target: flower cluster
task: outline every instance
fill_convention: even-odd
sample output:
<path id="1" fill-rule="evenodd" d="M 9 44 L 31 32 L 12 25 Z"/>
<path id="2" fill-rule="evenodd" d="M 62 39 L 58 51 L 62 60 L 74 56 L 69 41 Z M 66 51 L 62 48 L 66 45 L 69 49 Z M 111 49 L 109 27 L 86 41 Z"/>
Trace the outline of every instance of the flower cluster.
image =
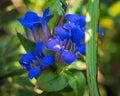
<path id="1" fill-rule="evenodd" d="M 49 50 L 56 51 L 60 51 L 60 57 L 64 60 L 66 64 L 69 64 L 76 60 L 77 58 L 76 52 L 78 52 L 82 54 L 83 55 L 85 55 L 85 44 L 83 43 L 85 34 L 85 27 L 86 23 L 85 18 L 84 16 L 80 16 L 71 14 L 67 14 L 65 17 L 67 21 L 63 26 L 59 26 L 55 27 L 54 31 L 55 31 L 56 36 L 52 37 L 54 38 L 49 39 L 46 45 L 46 48 Z"/>
<path id="2" fill-rule="evenodd" d="M 61 26 L 55 26 L 55 27 L 52 35 L 51 33 L 48 26 L 48 22 L 53 16 L 54 15 L 50 15 L 50 8 L 48 8 L 43 12 L 43 16 L 42 17 L 38 16 L 35 12 L 28 12 L 26 13 L 24 18 L 22 19 L 18 19 L 18 20 L 25 28 L 29 29 L 33 32 L 33 36 L 36 44 L 35 47 L 35 52 L 28 52 L 22 56 L 20 60 L 19 61 L 23 68 L 28 71 L 28 75 L 30 79 L 31 79 L 37 76 L 44 68 L 57 63 L 61 61 L 65 64 L 70 64 L 76 60 L 78 56 L 77 55 L 78 51 L 81 55 L 85 55 L 85 44 L 84 40 L 85 34 L 86 21 L 85 16 L 76 15 L 72 14 L 66 14 L 65 16 L 66 22 Z M 55 54 L 43 54 L 42 50 L 45 49 L 52 51 Z M 99 27 L 98 32 L 101 34 L 103 34 L 102 30 Z M 38 29 L 39 25 L 40 27 L 38 31 Z"/>

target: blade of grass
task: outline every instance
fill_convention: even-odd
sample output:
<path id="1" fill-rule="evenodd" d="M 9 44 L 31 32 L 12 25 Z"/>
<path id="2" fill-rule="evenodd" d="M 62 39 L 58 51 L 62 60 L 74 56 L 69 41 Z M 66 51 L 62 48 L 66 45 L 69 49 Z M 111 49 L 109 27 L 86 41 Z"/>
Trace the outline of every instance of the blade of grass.
<path id="1" fill-rule="evenodd" d="M 98 24 L 98 18 L 99 4 L 99 0 L 89 0 L 88 5 L 88 10 L 86 18 L 87 24 L 87 34 L 89 34 L 90 38 L 86 43 L 86 58 L 87 70 L 87 74 L 88 84 L 90 92 L 90 96 L 99 96 L 99 94 L 100 96 L 98 87 L 97 82 L 97 64 L 96 66 L 97 60 L 97 55 L 96 50 L 97 52 L 96 45 L 97 32 Z M 88 39 L 86 34 L 86 40 Z"/>

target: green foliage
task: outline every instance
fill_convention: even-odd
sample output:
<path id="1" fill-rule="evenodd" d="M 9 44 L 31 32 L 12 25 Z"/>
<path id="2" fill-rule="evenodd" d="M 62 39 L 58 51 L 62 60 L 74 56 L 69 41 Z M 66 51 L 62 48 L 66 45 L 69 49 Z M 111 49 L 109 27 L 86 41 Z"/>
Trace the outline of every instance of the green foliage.
<path id="1" fill-rule="evenodd" d="M 52 94 L 49 96 L 55 96 L 53 95 L 52 95 L 54 92 L 62 90 L 60 91 L 64 93 L 61 94 L 65 94 L 65 90 L 66 90 L 65 88 L 66 86 L 67 88 L 68 91 L 66 92 L 69 93 L 69 89 L 70 86 L 73 90 L 74 94 L 74 96 L 83 96 L 86 84 L 86 81 L 84 76 L 83 73 L 77 70 L 70 70 L 72 71 L 65 70 L 61 73 L 59 75 L 51 70 L 52 69 L 47 69 L 45 70 L 44 70 L 38 78 L 39 79 L 37 79 L 40 85 L 42 90 L 46 91 L 47 92 Z M 45 93 L 42 95 L 44 96 L 44 95 L 47 96 L 47 94 L 47 93 Z M 71 93 L 73 91 L 71 90 L 70 90 Z M 68 86 L 69 86 L 68 88 L 67 85 Z M 70 96 L 72 96 L 71 94 Z"/>
<path id="2" fill-rule="evenodd" d="M 88 21 L 87 22 L 87 33 L 92 35 L 90 35 L 90 40 L 86 42 L 86 57 L 87 73 L 88 83 L 90 92 L 90 96 L 99 96 L 99 92 L 98 87 L 96 81 L 97 83 L 97 74 L 96 76 L 97 72 L 97 65 L 96 67 L 97 59 L 97 55 L 96 50 L 97 52 L 96 45 L 96 40 L 98 25 L 98 14 L 99 4 L 99 0 L 96 0 L 92 1 L 94 0 L 89 0 L 88 7 L 87 17 L 86 17 Z"/>
<path id="3" fill-rule="evenodd" d="M 26 73 L 27 72 L 23 69 L 21 69 L 19 64 L 18 61 L 22 52 L 21 53 L 20 47 L 20 43 L 17 37 L 18 36 L 10 36 L 8 37 L 0 38 L 0 83 L 1 81 L 0 88 L 0 95 L 3 96 L 12 96 L 13 94 L 17 94 L 17 96 L 25 96 L 29 94 L 30 95 L 34 96 L 36 93 L 33 91 L 28 89 L 30 88 L 31 90 L 33 87 L 33 83 L 32 85 L 30 81 L 29 81 L 27 76 L 26 75 L 24 76 L 26 77 L 20 76 Z"/>
<path id="4" fill-rule="evenodd" d="M 27 52 L 32 51 L 34 51 L 35 45 L 35 43 L 27 39 L 22 35 L 19 33 L 17 33 L 17 35 L 22 44 L 24 48 Z"/>
<path id="5" fill-rule="evenodd" d="M 57 92 L 48 92 L 50 93 L 45 92 L 39 95 L 36 96 L 63 96 L 63 95 Z"/>
<path id="6" fill-rule="evenodd" d="M 65 0 L 56 0 L 54 5 L 54 9 L 57 11 L 59 15 L 63 15 L 64 13 L 64 8 L 63 10 L 62 5 L 66 7 L 67 7 L 67 4 Z M 61 3 L 62 3 L 62 4 L 61 5 Z"/>
<path id="7" fill-rule="evenodd" d="M 66 81 L 68 81 L 66 77 L 62 75 L 58 75 L 50 70 L 45 70 L 47 71 L 43 71 L 45 72 L 38 77 L 38 81 L 40 85 L 42 90 L 49 92 L 57 91 L 61 90 L 67 86 L 68 82 Z"/>
<path id="8" fill-rule="evenodd" d="M 81 72 L 74 70 L 72 71 L 68 71 L 67 74 L 65 74 L 69 81 L 68 80 L 68 84 L 71 85 L 69 86 L 73 88 L 73 93 L 74 91 L 75 96 L 83 96 L 85 88 L 86 82 L 85 78 L 82 72 Z"/>
<path id="9" fill-rule="evenodd" d="M 39 79 L 37 79 L 40 84 L 51 80 L 57 77 L 57 74 L 50 69 L 46 69 L 48 70 L 44 70 L 38 78 Z"/>
<path id="10" fill-rule="evenodd" d="M 0 77 L 0 79 L 3 79 L 9 77 L 18 76 L 23 74 L 27 72 L 23 69 L 18 69 L 16 70 L 11 71 L 13 72 L 9 72 L 5 74 L 2 74 Z"/>
<path id="11" fill-rule="evenodd" d="M 10 76 L 14 76 L 16 74 L 13 72 L 17 72 L 18 74 L 17 70 L 21 69 L 17 66 L 16 65 L 16 60 L 17 62 L 19 55 L 20 57 L 20 51 L 18 50 L 20 46 L 20 44 L 18 40 L 15 36 L 10 37 L 12 36 L 8 37 L 5 38 L 7 39 L 2 39 L 1 37 L 0 42 L 0 79 L 6 78 Z"/>
<path id="12" fill-rule="evenodd" d="M 85 62 L 79 61 L 78 60 L 74 62 L 67 67 L 69 69 L 78 69 L 83 66 L 85 66 Z"/>
<path id="13" fill-rule="evenodd" d="M 41 4 L 42 0 L 20 0 L 24 2 L 20 3 L 16 3 L 19 7 L 15 7 L 15 5 L 14 5 L 16 0 L 3 0 L 0 4 L 0 34 L 0 83 L 1 81 L 0 88 L 0 96 L 52 96 L 74 96 L 72 89 L 68 91 L 70 87 L 70 83 L 68 84 L 69 86 L 58 92 L 43 92 L 43 94 L 38 94 L 33 90 L 34 88 L 34 83 L 33 85 L 29 79 L 28 80 L 27 74 L 23 75 L 26 71 L 20 68 L 18 61 L 23 52 L 20 48 L 20 43 L 17 37 L 12 35 L 17 33 L 15 31 L 16 27 L 17 29 L 20 33 L 24 32 L 22 26 L 15 19 L 22 15 L 28 10 L 37 11 L 38 13 L 42 10 L 49 6 L 51 9 L 51 13 L 55 13 L 57 15 L 51 20 L 50 21 L 50 28 L 52 29 L 54 25 L 53 23 L 56 19 L 59 13 L 59 15 L 65 14 L 64 13 L 62 5 L 67 5 L 63 3 L 65 2 L 65 0 L 44 0 L 46 4 Z M 100 43 L 98 55 L 99 61 L 98 60 L 99 67 L 102 72 L 104 76 L 105 82 L 100 83 L 105 85 L 104 90 L 107 94 L 112 96 L 116 96 L 119 95 L 120 86 L 119 73 L 120 66 L 119 62 L 120 52 L 119 53 L 120 45 L 120 41 L 119 34 L 120 36 L 119 17 L 119 13 L 114 16 L 113 14 L 117 11 L 119 12 L 120 8 L 116 6 L 116 3 L 119 7 L 119 0 L 101 0 L 100 8 L 99 13 L 100 11 L 100 27 L 102 27 L 105 33 L 105 36 L 100 38 L 102 43 L 98 42 Z M 70 7 L 69 8 L 71 13 L 82 14 L 80 13 L 86 14 L 87 4 L 86 0 L 66 0 L 71 2 L 70 3 Z M 71 70 L 76 69 L 77 69 L 81 66 L 82 66 L 84 62 L 81 62 L 77 61 L 72 64 L 67 68 Z M 72 77 L 74 77 L 73 70 L 72 73 L 70 72 L 66 73 L 74 84 L 73 89 L 74 90 L 75 89 L 75 85 L 77 85 L 76 80 Z M 41 78 L 45 78 L 46 81 L 49 80 L 55 76 L 47 76 L 40 74 Z M 89 62 L 89 68 L 93 68 L 92 70 L 95 70 L 92 65 Z M 88 96 L 89 93 L 87 88 L 87 93 L 83 96 Z M 56 76 L 56 72 L 50 73 L 51 74 Z M 97 8 L 93 10 L 89 7 L 88 9 L 93 11 L 97 9 Z M 112 8 L 113 12 L 109 11 L 109 7 L 110 9 Z M 108 96 L 104 94 L 103 94 L 100 95 L 103 96 Z M 32 50 L 28 48 L 27 48 L 27 50 Z M 88 55 L 92 57 L 94 55 Z M 114 5 L 114 8 L 111 6 Z M 97 0 L 93 0 L 91 1 L 95 1 Z M 75 74 L 77 74 L 76 71 Z M 93 89 L 93 87 L 90 88 Z M 81 92 L 80 89 L 79 92 Z M 23 45 L 26 46 L 28 45 Z M 91 49 L 92 45 L 90 48 Z M 41 81 L 44 79 L 40 80 Z M 69 83 L 69 78 L 68 81 Z"/>

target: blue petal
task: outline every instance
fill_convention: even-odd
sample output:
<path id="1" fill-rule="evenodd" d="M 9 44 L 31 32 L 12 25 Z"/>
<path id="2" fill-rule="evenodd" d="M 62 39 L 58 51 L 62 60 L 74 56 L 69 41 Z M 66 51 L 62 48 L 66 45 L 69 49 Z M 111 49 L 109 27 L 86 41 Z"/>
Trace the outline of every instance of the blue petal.
<path id="1" fill-rule="evenodd" d="M 43 13 L 43 18 L 49 15 L 50 12 L 50 8 L 49 7 L 45 9 Z"/>
<path id="2" fill-rule="evenodd" d="M 32 63 L 32 61 L 36 59 L 35 56 L 36 55 L 32 52 L 27 52 L 29 53 L 24 54 L 20 59 L 19 61 L 23 68 L 27 70 L 31 69 L 30 68 L 29 65 L 30 67 L 30 63 Z"/>
<path id="3" fill-rule="evenodd" d="M 47 22 L 55 15 L 48 15 L 50 16 L 46 16 L 45 18 L 42 18 L 42 23 L 41 21 L 42 27 L 43 32 L 44 34 L 47 41 L 50 36 L 50 32 L 48 27 L 47 24 Z"/>
<path id="4" fill-rule="evenodd" d="M 103 35 L 104 35 L 104 32 L 103 31 L 99 26 L 98 30 L 98 34 Z"/>
<path id="5" fill-rule="evenodd" d="M 79 18 L 78 22 L 79 20 L 78 25 L 80 25 L 80 27 L 85 27 L 86 25 L 86 20 L 85 16 L 79 16 Z"/>
<path id="6" fill-rule="evenodd" d="M 34 12 L 29 11 L 29 13 L 28 11 L 25 15 L 25 18 L 24 19 L 28 21 L 26 22 L 28 22 L 31 23 L 29 22 L 34 23 L 32 22 L 36 23 L 40 22 L 41 21 L 41 17 L 40 17 Z"/>
<path id="7" fill-rule="evenodd" d="M 33 26 L 33 25 L 41 22 L 41 17 L 40 17 L 34 12 L 30 12 L 30 11 L 26 13 L 23 19 L 18 18 L 18 21 L 25 27 L 29 27 Z"/>
<path id="8" fill-rule="evenodd" d="M 31 69 L 28 73 L 28 77 L 31 79 L 35 77 L 40 73 L 41 69 L 39 68 L 35 68 L 37 69 Z"/>
<path id="9" fill-rule="evenodd" d="M 54 15 L 50 15 L 48 16 L 47 16 L 43 18 L 42 19 L 42 24 L 46 24 Z"/>
<path id="10" fill-rule="evenodd" d="M 56 35 L 60 37 L 61 40 L 68 39 L 70 36 L 68 31 L 61 27 L 56 27 L 55 30 Z"/>
<path id="11" fill-rule="evenodd" d="M 75 49 L 75 52 L 78 52 L 82 54 L 83 55 L 87 54 L 86 53 L 86 45 L 85 44 L 81 44 L 78 46 L 79 47 Z"/>
<path id="12" fill-rule="evenodd" d="M 64 50 L 61 54 L 61 58 L 65 61 L 65 63 L 69 64 L 75 61 L 77 58 L 76 54 L 72 52 L 66 51 L 68 50 Z"/>
<path id="13" fill-rule="evenodd" d="M 46 48 L 53 51 L 59 51 L 61 48 L 60 44 L 60 40 L 56 38 L 52 38 L 51 40 L 50 38 L 46 44 Z"/>
<path id="14" fill-rule="evenodd" d="M 72 14 L 68 14 L 65 16 L 67 20 L 73 23 L 75 23 L 75 25 L 79 25 L 81 27 L 85 27 L 86 24 L 86 20 L 85 16 L 76 15 Z"/>
<path id="15" fill-rule="evenodd" d="M 17 19 L 25 28 L 26 26 L 26 28 L 31 26 L 33 24 L 26 21 L 28 20 L 21 19 L 19 18 Z"/>
<path id="16" fill-rule="evenodd" d="M 65 23 L 63 27 L 68 30 L 70 30 L 75 27 L 75 24 L 73 23 Z"/>
<path id="17" fill-rule="evenodd" d="M 40 57 L 42 53 L 43 47 L 43 43 L 44 42 L 40 41 L 36 43 L 35 50 L 38 57 Z"/>
<path id="18" fill-rule="evenodd" d="M 43 58 L 42 63 L 42 65 L 45 66 L 49 66 L 53 64 L 54 63 L 54 59 L 53 55 L 49 54 L 48 54 Z"/>
<path id="19" fill-rule="evenodd" d="M 71 31 L 72 36 L 72 40 L 76 45 L 80 44 L 80 43 L 84 38 L 85 34 L 83 30 L 78 27 L 74 27 Z"/>
<path id="20" fill-rule="evenodd" d="M 67 14 L 65 17 L 67 20 L 74 23 L 78 20 L 79 20 L 79 16 L 74 14 Z"/>

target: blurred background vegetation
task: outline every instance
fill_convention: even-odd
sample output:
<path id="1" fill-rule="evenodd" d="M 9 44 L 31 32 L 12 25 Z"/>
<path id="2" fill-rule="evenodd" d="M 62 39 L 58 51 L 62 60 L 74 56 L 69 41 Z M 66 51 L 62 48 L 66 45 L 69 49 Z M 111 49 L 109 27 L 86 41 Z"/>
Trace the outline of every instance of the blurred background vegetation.
<path id="1" fill-rule="evenodd" d="M 25 71 L 25 70 L 21 69 L 20 65 L 19 65 L 18 61 L 21 55 L 25 52 L 18 39 L 16 35 L 16 31 L 21 32 L 19 33 L 25 34 L 24 31 L 23 27 L 21 26 L 17 20 L 18 17 L 23 17 L 25 12 L 31 10 L 29 11 L 34 11 L 41 15 L 43 10 L 47 7 L 50 6 L 51 10 L 51 14 L 52 13 L 58 14 L 57 13 L 54 7 L 56 6 L 55 4 L 55 0 L 4 0 L 0 2 L 0 96 L 38 96 L 36 95 L 41 91 L 34 88 L 35 80 L 29 80 Z M 120 51 L 119 53 L 120 45 L 120 0 L 100 0 L 100 9 L 99 11 L 100 15 L 99 26 L 103 29 L 104 33 L 104 36 L 100 37 L 99 43 L 98 54 L 98 62 L 99 66 L 98 79 L 100 87 L 100 90 L 102 94 L 101 96 L 120 96 Z M 66 0 L 68 1 L 70 6 L 69 11 L 69 13 L 72 13 L 85 15 L 87 10 L 87 4 L 88 0 L 75 0 L 77 1 L 71 0 Z M 49 25 L 52 27 L 53 23 L 55 19 L 52 19 Z M 86 87 L 86 91 L 84 96 L 88 96 L 87 89 Z"/>

